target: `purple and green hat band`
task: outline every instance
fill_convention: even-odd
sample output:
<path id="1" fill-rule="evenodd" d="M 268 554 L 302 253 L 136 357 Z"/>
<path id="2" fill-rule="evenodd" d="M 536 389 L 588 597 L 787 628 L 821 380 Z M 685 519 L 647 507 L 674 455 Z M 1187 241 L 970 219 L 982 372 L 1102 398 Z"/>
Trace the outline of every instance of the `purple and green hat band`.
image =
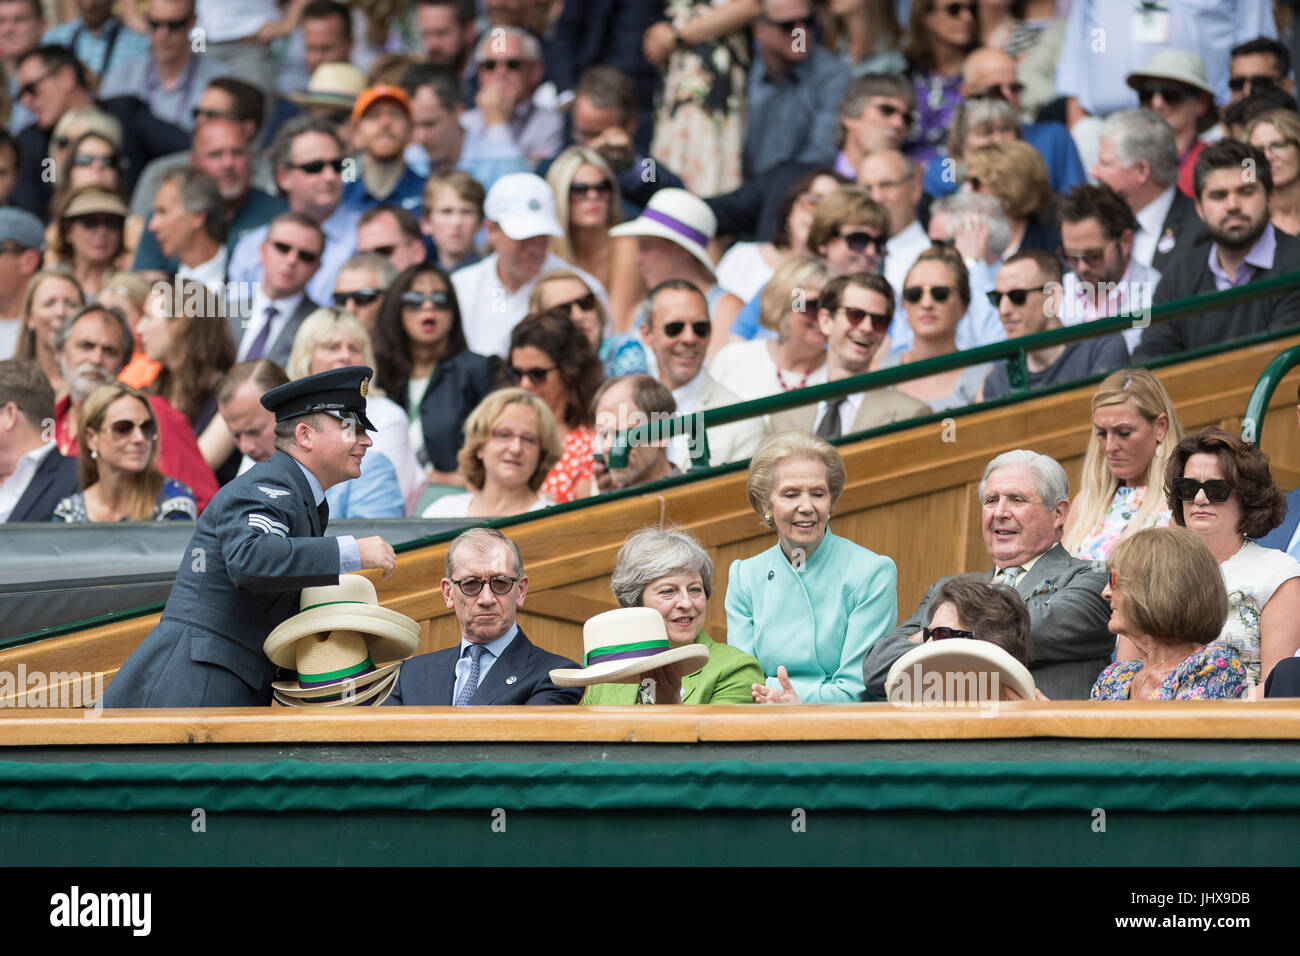
<path id="1" fill-rule="evenodd" d="M 656 210 L 646 208 L 641 212 L 641 217 L 659 223 L 674 232 L 702 246 L 708 246 L 709 237 L 671 216 Z"/>
<path id="2" fill-rule="evenodd" d="M 315 674 L 308 674 L 298 673 L 298 684 L 301 689 L 309 689 L 335 683 L 369 673 L 376 669 L 372 658 L 368 655 L 364 661 L 354 666 L 327 673 Z"/>
<path id="3" fill-rule="evenodd" d="M 645 658 L 672 649 L 666 638 L 603 647 L 586 652 L 583 661 L 584 667 L 589 667 L 595 664 L 615 661 Z"/>

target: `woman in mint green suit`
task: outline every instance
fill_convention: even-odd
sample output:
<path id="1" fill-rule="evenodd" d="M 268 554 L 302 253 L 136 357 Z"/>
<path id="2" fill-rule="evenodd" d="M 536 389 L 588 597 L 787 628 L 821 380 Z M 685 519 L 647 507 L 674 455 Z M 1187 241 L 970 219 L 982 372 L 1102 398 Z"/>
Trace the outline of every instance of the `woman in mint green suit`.
<path id="1" fill-rule="evenodd" d="M 729 574 L 726 601 L 729 645 L 756 656 L 768 678 L 753 687 L 754 701 L 762 703 L 838 703 L 859 701 L 864 693 L 863 659 L 868 646 L 897 625 L 896 568 L 893 561 L 832 533 L 827 523 L 846 481 L 843 459 L 832 445 L 804 431 L 782 431 L 768 439 L 751 461 L 747 489 L 749 502 L 766 526 L 776 529 L 779 543 L 754 557 L 733 562 Z"/>
<path id="2" fill-rule="evenodd" d="M 589 687 L 582 702 L 589 705 L 630 705 L 640 703 L 677 704 L 751 704 L 753 682 L 763 680 L 763 672 L 755 658 L 730 646 L 714 642 L 702 630 L 707 601 L 712 591 L 714 568 L 710 556 L 688 532 L 648 527 L 631 535 L 619 551 L 610 586 L 621 607 L 651 606 L 663 615 L 670 644 L 674 647 L 695 643 L 709 648 L 708 662 L 701 669 L 678 679 L 674 666 L 664 667 L 645 676 L 655 679 L 653 699 L 636 684 L 597 684 Z"/>

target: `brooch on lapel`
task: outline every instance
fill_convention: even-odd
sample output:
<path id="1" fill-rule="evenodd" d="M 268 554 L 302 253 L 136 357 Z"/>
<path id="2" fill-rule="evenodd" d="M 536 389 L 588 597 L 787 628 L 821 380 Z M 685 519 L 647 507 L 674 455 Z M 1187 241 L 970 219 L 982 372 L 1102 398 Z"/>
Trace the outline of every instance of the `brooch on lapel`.
<path id="1" fill-rule="evenodd" d="M 1033 590 L 1029 596 L 1030 598 L 1046 594 L 1051 594 L 1056 593 L 1059 589 L 1055 584 L 1053 579 L 1048 579 Z"/>
<path id="2" fill-rule="evenodd" d="M 505 681 L 506 685 L 512 685 L 517 682 L 518 678 L 514 675 L 510 675 Z"/>

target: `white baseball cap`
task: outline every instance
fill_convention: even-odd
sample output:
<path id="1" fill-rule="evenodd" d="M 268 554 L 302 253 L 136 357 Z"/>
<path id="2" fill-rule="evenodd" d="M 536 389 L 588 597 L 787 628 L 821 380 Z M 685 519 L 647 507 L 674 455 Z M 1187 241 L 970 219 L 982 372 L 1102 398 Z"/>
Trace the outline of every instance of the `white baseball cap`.
<path id="1" fill-rule="evenodd" d="M 486 219 L 495 222 L 510 239 L 518 241 L 544 235 L 560 238 L 564 236 L 557 218 L 554 194 L 544 179 L 532 173 L 516 173 L 503 176 L 494 183 L 486 197 L 484 212 Z"/>

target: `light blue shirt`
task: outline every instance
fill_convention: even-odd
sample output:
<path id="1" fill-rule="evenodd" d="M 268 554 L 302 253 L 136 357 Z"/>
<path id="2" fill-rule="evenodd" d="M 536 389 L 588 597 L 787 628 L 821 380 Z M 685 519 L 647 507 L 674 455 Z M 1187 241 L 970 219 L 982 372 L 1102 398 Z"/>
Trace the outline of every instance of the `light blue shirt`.
<path id="1" fill-rule="evenodd" d="M 744 165 L 747 176 L 756 176 L 784 162 L 831 165 L 837 154 L 835 142 L 839 105 L 851 79 L 850 71 L 840 59 L 820 45 L 816 45 L 806 60 L 790 67 L 785 75 L 778 79 L 769 73 L 756 45 L 748 81 L 748 120 L 744 151 Z"/>
<path id="2" fill-rule="evenodd" d="M 364 519 L 385 518 L 400 518 L 405 516 L 405 503 L 394 467 L 388 457 L 372 447 L 367 450 L 362 460 L 360 477 L 335 484 L 324 494 L 330 505 L 331 517 Z"/>
<path id="3" fill-rule="evenodd" d="M 461 152 L 455 167 L 469 174 L 484 187 L 486 193 L 500 177 L 514 173 L 532 171 L 532 165 L 511 136 L 507 126 L 500 125 L 487 128 L 481 133 L 465 130 Z M 419 176 L 427 178 L 430 174 L 431 164 L 427 153 L 421 145 L 413 143 L 406 148 L 404 155 L 407 166 Z"/>
<path id="4" fill-rule="evenodd" d="M 340 573 L 349 573 L 361 570 L 361 560 L 358 545 L 354 536 L 348 535 L 335 536 L 339 546 L 340 558 Z M 314 503 L 318 509 L 321 502 L 326 496 L 323 486 L 313 473 L 300 461 L 294 460 L 305 476 L 311 489 Z"/>
<path id="5" fill-rule="evenodd" d="M 502 655 L 520 631 L 516 622 L 501 636 L 483 645 L 484 651 L 479 660 L 479 686 L 481 686 L 493 664 Z M 466 652 L 471 643 L 462 637 L 460 644 L 460 655 L 455 668 L 456 677 L 452 697 L 453 702 L 457 700 L 468 679 L 473 662 Z"/>
<path id="6" fill-rule="evenodd" d="M 102 25 L 98 34 L 91 32 L 79 18 L 52 27 L 44 34 L 41 44 L 48 45 L 72 46 L 75 35 L 74 52 L 79 60 L 98 77 L 102 77 L 118 66 L 150 50 L 148 38 L 128 28 L 117 17 L 111 17 Z M 115 31 L 116 37 L 109 62 L 104 63 L 109 41 Z"/>
<path id="7" fill-rule="evenodd" d="M 1214 90 L 1216 103 L 1228 102 L 1229 51 L 1233 47 L 1260 36 L 1276 39 L 1277 33 L 1270 0 L 1162 0 L 1162 7 L 1168 11 L 1168 34 L 1164 42 L 1136 43 L 1134 27 L 1137 0 L 1075 0 L 1069 11 L 1055 83 L 1060 96 L 1076 98 L 1083 109 L 1098 116 L 1139 106 L 1136 92 L 1125 83 L 1128 75 L 1145 67 L 1160 49 L 1170 48 L 1196 52 L 1206 67 L 1209 86 Z"/>
<path id="8" fill-rule="evenodd" d="M 112 68 L 102 79 L 98 93 L 99 98 L 127 95 L 134 95 L 143 99 L 155 116 L 192 133 L 194 127 L 191 110 L 198 102 L 210 81 L 216 78 L 230 75 L 230 70 L 218 59 L 202 54 L 192 54 L 187 68 L 171 89 L 163 87 L 149 52 Z"/>
<path id="9" fill-rule="evenodd" d="M 1212 243 L 1209 255 L 1209 268 L 1214 278 L 1216 289 L 1223 291 L 1243 285 L 1250 281 L 1257 271 L 1266 271 L 1273 268 L 1277 245 L 1274 228 L 1271 223 L 1266 223 L 1264 231 L 1256 242 L 1246 254 L 1238 268 L 1235 276 L 1229 276 L 1219 262 L 1217 243 Z"/>
<path id="10" fill-rule="evenodd" d="M 342 205 L 321 225 L 326 237 L 326 245 L 320 266 L 306 288 L 307 296 L 319 305 L 331 302 L 337 275 L 344 262 L 356 252 L 357 226 L 362 213 L 357 209 Z M 230 283 L 261 283 L 263 276 L 259 247 L 269 231 L 269 224 L 246 233 L 236 245 L 231 255 L 228 272 Z"/>

